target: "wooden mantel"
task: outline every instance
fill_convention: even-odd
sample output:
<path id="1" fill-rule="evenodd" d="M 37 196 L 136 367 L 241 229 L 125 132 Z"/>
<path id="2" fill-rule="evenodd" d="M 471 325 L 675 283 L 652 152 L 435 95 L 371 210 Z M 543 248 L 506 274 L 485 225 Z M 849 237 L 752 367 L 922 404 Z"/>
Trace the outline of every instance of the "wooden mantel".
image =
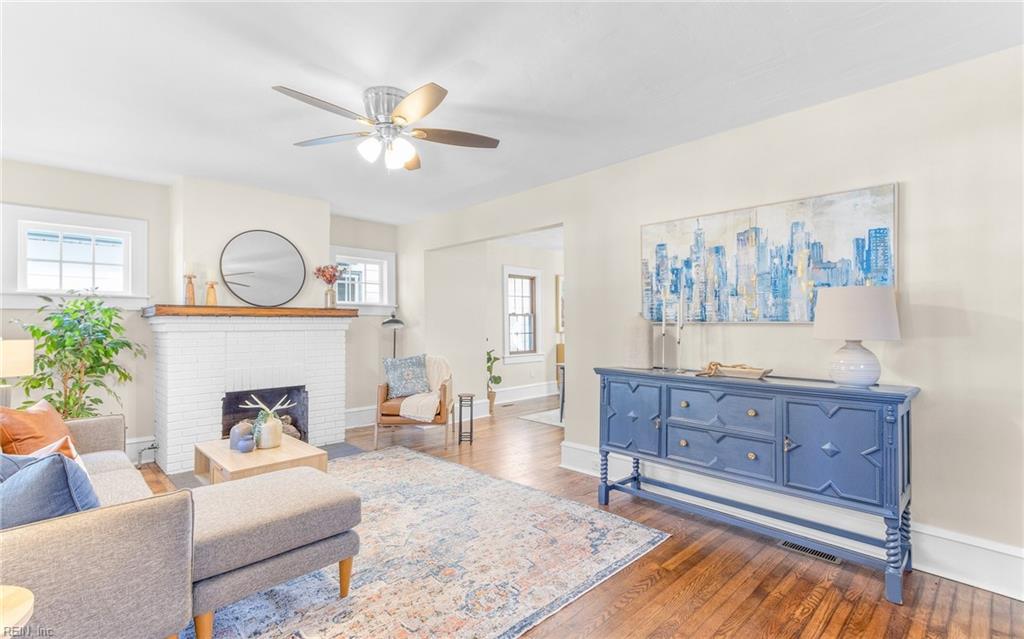
<path id="1" fill-rule="evenodd" d="M 352 308 L 338 308 L 334 309 L 310 307 L 265 307 L 174 305 L 153 305 L 142 309 L 143 318 L 176 316 L 181 317 L 195 316 L 200 317 L 211 317 L 215 316 L 234 317 L 292 317 L 321 318 L 349 318 L 358 316 L 358 309 Z"/>

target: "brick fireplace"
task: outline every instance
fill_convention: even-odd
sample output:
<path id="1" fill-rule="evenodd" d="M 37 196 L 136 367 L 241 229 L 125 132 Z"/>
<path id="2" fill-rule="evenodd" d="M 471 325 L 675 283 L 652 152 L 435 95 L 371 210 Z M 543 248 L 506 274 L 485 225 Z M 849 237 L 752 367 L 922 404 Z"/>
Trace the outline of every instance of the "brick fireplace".
<path id="1" fill-rule="evenodd" d="M 250 389 L 274 389 L 286 387 L 303 387 L 307 396 L 306 435 L 310 444 L 319 445 L 343 441 L 345 424 L 345 364 L 347 328 L 355 311 L 338 310 L 335 315 L 321 309 L 250 309 L 231 307 L 193 307 L 157 306 L 144 310 L 154 334 L 155 378 L 155 437 L 159 447 L 155 454 L 158 465 L 168 474 L 193 470 L 193 443 L 221 438 L 223 426 L 223 399 L 231 394 Z M 188 314 L 191 307 L 205 315 Z M 226 315 L 211 315 L 221 308 Z M 276 310 L 288 315 L 269 314 Z"/>

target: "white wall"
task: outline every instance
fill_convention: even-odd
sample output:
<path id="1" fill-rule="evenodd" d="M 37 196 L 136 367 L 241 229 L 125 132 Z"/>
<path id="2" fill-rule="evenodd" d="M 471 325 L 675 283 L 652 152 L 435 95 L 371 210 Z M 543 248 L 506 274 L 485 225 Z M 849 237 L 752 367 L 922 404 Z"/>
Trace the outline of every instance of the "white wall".
<path id="1" fill-rule="evenodd" d="M 914 404 L 914 517 L 920 529 L 995 551 L 1008 549 L 1005 578 L 1020 570 L 1024 543 L 1024 428 L 1022 424 L 1022 51 L 1020 47 L 672 148 L 549 185 L 400 228 L 400 304 L 410 318 L 421 318 L 426 305 L 423 278 L 426 250 L 564 223 L 568 318 L 568 382 L 566 443 L 584 448 L 597 445 L 599 397 L 593 366 L 635 363 L 639 304 L 639 227 L 643 224 L 891 182 L 901 183 L 899 306 L 904 339 L 892 344 L 870 344 L 884 364 L 883 382 L 918 385 L 924 390 Z M 709 360 L 738 361 L 772 367 L 780 374 L 824 377 L 832 343 L 814 341 L 809 326 L 709 326 L 688 328 L 685 363 L 694 367 Z M 434 339 L 433 326 L 414 319 L 406 338 L 424 345 Z M 1018 578 L 1008 586 L 1024 590 Z"/>
<path id="2" fill-rule="evenodd" d="M 425 259 L 426 304 L 424 317 L 428 327 L 424 351 L 447 357 L 452 367 L 457 392 L 474 392 L 479 399 L 486 396 L 485 352 L 493 348 L 497 356 L 502 357 L 504 348 L 503 267 L 507 265 L 539 270 L 537 309 L 538 344 L 541 361 L 518 362 L 504 358 L 495 366 L 495 372 L 503 377 L 502 383 L 495 388 L 500 392 L 519 389 L 527 395 L 544 394 L 544 384 L 555 380 L 555 346 L 557 339 L 554 323 L 554 276 L 562 273 L 563 252 L 506 243 L 496 239 L 429 251 Z"/>

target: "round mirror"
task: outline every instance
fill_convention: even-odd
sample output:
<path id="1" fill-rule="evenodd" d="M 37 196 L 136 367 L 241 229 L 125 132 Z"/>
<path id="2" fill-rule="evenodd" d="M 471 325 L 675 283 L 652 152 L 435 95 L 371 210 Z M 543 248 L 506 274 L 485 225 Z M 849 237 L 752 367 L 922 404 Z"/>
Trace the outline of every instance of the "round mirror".
<path id="1" fill-rule="evenodd" d="M 267 307 L 280 306 L 292 300 L 299 293 L 305 282 L 306 270 L 304 260 L 295 245 L 279 234 L 264 230 L 252 230 L 241 233 L 230 240 L 222 251 L 220 268 L 223 281 L 233 295 L 243 302 L 256 306 Z"/>

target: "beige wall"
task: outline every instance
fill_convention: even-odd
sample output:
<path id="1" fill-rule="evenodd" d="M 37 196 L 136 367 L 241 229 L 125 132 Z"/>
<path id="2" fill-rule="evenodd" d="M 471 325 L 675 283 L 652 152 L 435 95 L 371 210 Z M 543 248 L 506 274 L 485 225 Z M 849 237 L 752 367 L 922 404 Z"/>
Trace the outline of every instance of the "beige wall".
<path id="1" fill-rule="evenodd" d="M 171 297 L 171 278 L 168 273 L 170 246 L 166 241 L 170 231 L 170 189 L 166 186 L 5 160 L 2 164 L 2 189 L 0 200 L 10 203 L 141 219 L 148 222 L 149 292 L 152 299 L 166 301 Z M 120 407 L 113 401 L 106 402 L 103 410 L 126 414 L 130 438 L 152 435 L 153 409 L 153 388 L 152 359 L 122 361 L 134 376 L 134 382 L 117 388 L 124 404 Z M 19 320 L 31 323 L 40 319 L 35 311 L 4 308 L 0 310 L 0 330 L 5 338 L 25 337 L 24 332 L 10 321 Z M 151 347 L 151 332 L 137 311 L 123 311 L 127 338 Z M 9 243 L 4 237 L 0 243 L 6 249 Z M 16 391 L 17 400 L 21 400 L 20 391 Z"/>
<path id="2" fill-rule="evenodd" d="M 538 303 L 538 336 L 542 362 L 514 362 L 504 359 L 496 365 L 495 372 L 503 377 L 498 391 L 555 380 L 555 345 L 558 338 L 554 325 L 554 276 L 562 273 L 563 252 L 510 244 L 500 241 L 482 241 L 428 252 L 425 259 L 426 287 L 426 306 L 424 316 L 427 324 L 425 352 L 446 357 L 452 366 L 456 392 L 472 392 L 482 399 L 486 394 L 486 379 L 484 353 L 493 348 L 497 356 L 503 357 L 504 342 L 503 295 L 503 268 L 507 265 L 541 270 Z"/>
<path id="3" fill-rule="evenodd" d="M 197 298 L 202 304 L 205 282 L 210 279 L 220 282 L 220 256 L 224 246 L 237 234 L 247 230 L 258 229 L 274 231 L 289 239 L 301 253 L 307 268 L 307 280 L 301 291 L 287 306 L 323 306 L 323 288 L 313 279 L 311 272 L 314 267 L 328 263 L 330 250 L 325 240 L 330 234 L 331 217 L 328 202 L 288 195 L 240 185 L 186 177 L 174 184 L 174 214 L 172 218 L 172 244 L 177 252 L 171 255 L 170 263 L 181 275 L 186 266 L 197 273 Z M 219 305 L 245 306 L 221 282 L 217 289 Z M 174 292 L 176 303 L 183 302 L 183 287 L 178 286 Z"/>
<path id="4" fill-rule="evenodd" d="M 406 336 L 412 349 L 436 339 L 436 326 L 423 322 L 426 256 L 429 249 L 564 224 L 568 317 L 567 442 L 597 445 L 599 397 L 593 366 L 636 363 L 639 304 L 639 225 L 889 182 L 900 182 L 902 211 L 899 223 L 900 311 L 904 338 L 896 344 L 869 344 L 883 361 L 883 382 L 919 385 L 924 390 L 914 404 L 914 516 L 919 523 L 1019 548 L 1024 546 L 1024 497 L 1022 405 L 1022 49 L 1017 48 L 710 137 L 518 194 L 399 228 L 400 303 L 410 323 Z M 807 326 L 731 326 L 688 327 L 685 362 L 692 367 L 713 359 L 770 366 L 781 374 L 825 377 L 828 357 L 838 344 L 815 341 Z"/>
<path id="5" fill-rule="evenodd" d="M 382 360 L 392 354 L 392 333 L 382 328 L 381 324 L 388 316 L 362 314 L 352 322 L 349 329 L 347 347 L 346 403 L 350 409 L 376 406 L 376 386 L 382 378 Z M 397 226 L 332 215 L 330 229 L 330 245 L 393 252 L 397 250 Z"/>

